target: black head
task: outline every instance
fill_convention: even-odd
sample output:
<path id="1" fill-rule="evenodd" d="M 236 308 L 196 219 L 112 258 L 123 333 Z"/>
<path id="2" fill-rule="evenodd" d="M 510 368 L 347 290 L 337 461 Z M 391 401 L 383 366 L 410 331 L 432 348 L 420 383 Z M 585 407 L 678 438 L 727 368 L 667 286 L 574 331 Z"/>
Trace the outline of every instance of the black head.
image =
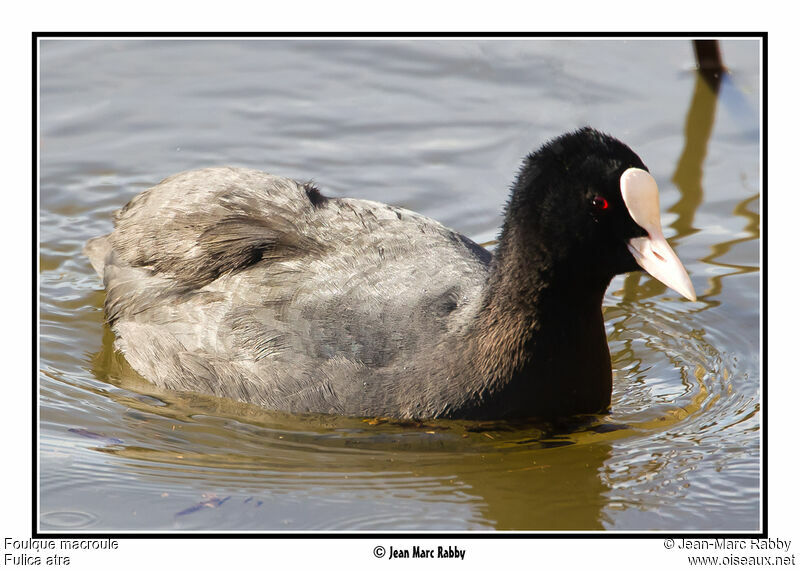
<path id="1" fill-rule="evenodd" d="M 623 199 L 620 184 L 623 173 L 630 168 L 648 170 L 639 156 L 619 140 L 590 128 L 584 128 L 552 140 L 526 158 L 521 168 L 506 210 L 506 220 L 497 256 L 522 256 L 515 262 L 534 265 L 539 278 L 563 281 L 574 286 L 605 287 L 615 274 L 641 269 L 628 247 L 631 238 L 647 236 L 648 232 L 634 221 Z"/>

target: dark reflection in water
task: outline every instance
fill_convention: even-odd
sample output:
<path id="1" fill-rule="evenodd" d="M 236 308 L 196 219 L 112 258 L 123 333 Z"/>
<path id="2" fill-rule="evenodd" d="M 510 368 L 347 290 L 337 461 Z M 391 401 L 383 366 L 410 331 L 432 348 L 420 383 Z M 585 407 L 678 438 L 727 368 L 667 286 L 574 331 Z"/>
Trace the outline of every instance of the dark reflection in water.
<path id="1" fill-rule="evenodd" d="M 722 42 L 730 72 L 716 88 L 689 70 L 693 60 L 689 42 L 465 41 L 293 42 L 51 42 L 42 53 L 42 129 L 40 457 L 41 528 L 52 530 L 139 530 L 600 529 L 753 530 L 759 526 L 760 382 L 758 344 L 759 201 L 758 176 L 758 44 Z M 356 196 L 411 207 L 485 243 L 495 237 L 508 186 L 521 157 L 549 137 L 587 123 L 620 137 L 639 151 L 660 182 L 665 222 L 701 296 L 697 303 L 684 302 L 658 282 L 638 274 L 615 280 L 606 296 L 605 314 L 615 378 L 611 413 L 566 424 L 443 422 L 399 423 L 388 420 L 285 415 L 207 396 L 161 392 L 136 374 L 112 348 L 112 335 L 102 322 L 103 287 L 79 251 L 87 238 L 109 231 L 111 212 L 164 176 L 189 168 L 228 163 L 318 180 L 328 194 Z"/>

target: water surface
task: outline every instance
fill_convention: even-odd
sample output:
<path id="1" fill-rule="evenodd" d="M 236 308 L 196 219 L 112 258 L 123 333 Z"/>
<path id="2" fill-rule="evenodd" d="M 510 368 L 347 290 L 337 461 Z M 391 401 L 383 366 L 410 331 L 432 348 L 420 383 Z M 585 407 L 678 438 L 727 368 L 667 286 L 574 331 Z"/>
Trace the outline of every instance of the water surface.
<path id="1" fill-rule="evenodd" d="M 729 73 L 716 92 L 695 73 L 689 40 L 266 40 L 45 40 L 40 43 L 40 352 L 39 528 L 44 531 L 205 530 L 752 530 L 760 529 L 761 380 L 759 356 L 760 258 L 759 43 L 747 39 L 721 42 Z M 113 337 L 102 321 L 103 286 L 80 251 L 87 239 L 111 230 L 111 213 L 136 194 L 178 171 L 214 165 L 246 166 L 317 183 L 326 195 L 376 199 L 422 212 L 483 243 L 496 237 L 509 186 L 523 156 L 551 137 L 588 124 L 619 137 L 640 154 L 660 185 L 665 231 L 693 279 L 699 301 L 690 303 L 642 273 L 616 278 L 606 294 L 605 315 L 616 378 L 611 413 L 558 425 L 452 422 L 400 423 L 388 420 L 286 415 L 207 396 L 161 392 L 138 376 L 112 348 Z"/>

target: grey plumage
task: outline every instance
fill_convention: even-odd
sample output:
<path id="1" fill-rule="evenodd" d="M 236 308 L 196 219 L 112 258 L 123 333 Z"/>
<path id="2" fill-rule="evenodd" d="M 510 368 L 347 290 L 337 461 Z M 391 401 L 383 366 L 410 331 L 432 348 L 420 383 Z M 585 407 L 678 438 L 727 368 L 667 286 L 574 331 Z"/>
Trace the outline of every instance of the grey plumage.
<path id="1" fill-rule="evenodd" d="M 168 389 L 206 392 L 280 410 L 358 415 L 436 416 L 470 396 L 448 381 L 453 353 L 481 305 L 491 254 L 470 240 L 417 213 L 365 200 L 324 198 L 315 187 L 245 168 L 212 168 L 176 174 L 138 196 L 115 214 L 113 233 L 88 241 L 85 251 L 108 290 L 104 309 L 117 338 L 116 345 L 135 369 L 152 382 Z M 438 383 L 429 383 L 431 375 L 441 378 Z"/>

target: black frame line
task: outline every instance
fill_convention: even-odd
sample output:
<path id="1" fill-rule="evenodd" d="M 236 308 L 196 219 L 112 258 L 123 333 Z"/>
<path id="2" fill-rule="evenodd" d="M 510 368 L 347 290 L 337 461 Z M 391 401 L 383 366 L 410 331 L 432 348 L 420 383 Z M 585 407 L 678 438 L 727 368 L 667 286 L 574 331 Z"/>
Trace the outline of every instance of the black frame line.
<path id="1" fill-rule="evenodd" d="M 31 538 L 38 539 L 337 539 L 486 539 L 608 539 L 720 538 L 727 539 L 745 538 L 768 539 L 768 419 L 767 362 L 767 182 L 767 98 L 768 80 L 767 60 L 768 32 L 550 32 L 511 31 L 503 32 L 367 32 L 363 31 L 345 32 L 283 31 L 263 32 L 121 32 L 33 31 L 32 36 L 32 235 L 32 326 L 31 443 Z M 519 531 L 467 532 L 429 531 L 401 532 L 350 531 L 336 532 L 255 532 L 239 531 L 179 532 L 93 532 L 89 533 L 48 531 L 39 531 L 38 478 L 39 418 L 38 414 L 39 336 L 38 284 L 39 272 L 38 244 L 39 202 L 38 188 L 39 176 L 38 130 L 39 78 L 38 72 L 39 40 L 45 38 L 55 39 L 82 38 L 189 38 L 206 39 L 229 38 L 277 39 L 302 38 L 372 38 L 381 39 L 404 38 L 461 38 L 470 39 L 493 38 L 625 38 L 636 39 L 659 38 L 749 38 L 761 40 L 761 213 L 760 251 L 761 255 L 761 386 L 762 390 L 761 487 L 761 532 L 749 532 L 617 532 L 610 530 L 575 532 Z"/>

